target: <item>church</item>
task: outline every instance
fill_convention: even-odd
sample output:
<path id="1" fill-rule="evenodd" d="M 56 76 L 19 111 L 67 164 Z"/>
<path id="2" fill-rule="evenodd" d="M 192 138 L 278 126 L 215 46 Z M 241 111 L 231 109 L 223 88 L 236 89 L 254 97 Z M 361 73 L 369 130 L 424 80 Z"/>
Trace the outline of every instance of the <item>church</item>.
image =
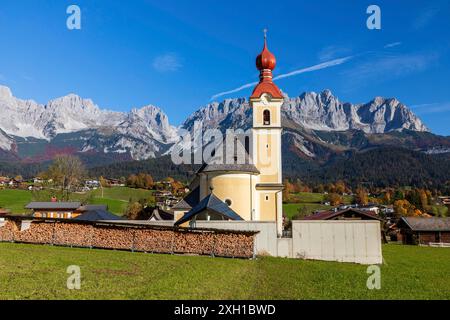
<path id="1" fill-rule="evenodd" d="M 249 139 L 252 147 L 245 146 L 248 163 L 206 163 L 201 166 L 190 186 L 191 191 L 186 197 L 173 207 L 175 218 L 175 225 L 182 226 L 195 226 L 195 220 L 222 220 L 267 221 L 276 222 L 278 234 L 282 234 L 282 192 L 283 188 L 282 179 L 282 159 L 281 138 L 282 134 L 281 117 L 281 107 L 283 103 L 283 96 L 280 90 L 274 83 L 272 73 L 276 66 L 275 56 L 268 50 L 267 39 L 265 35 L 263 51 L 256 58 L 256 66 L 260 73 L 259 82 L 254 89 L 249 101 L 253 116 L 253 123 Z"/>

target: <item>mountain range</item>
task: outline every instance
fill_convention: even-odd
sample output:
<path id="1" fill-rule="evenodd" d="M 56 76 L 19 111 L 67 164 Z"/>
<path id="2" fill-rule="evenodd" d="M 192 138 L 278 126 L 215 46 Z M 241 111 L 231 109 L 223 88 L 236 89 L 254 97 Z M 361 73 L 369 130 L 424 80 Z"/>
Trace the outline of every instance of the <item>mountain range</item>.
<path id="1" fill-rule="evenodd" d="M 14 96 L 8 87 L 0 86 L 0 160 L 4 163 L 46 163 L 58 154 L 77 154 L 90 166 L 101 166 L 119 162 L 140 161 L 162 157 L 170 152 L 171 147 L 180 139 L 179 130 L 192 130 L 195 121 L 202 121 L 204 128 L 218 128 L 223 131 L 229 128 L 250 129 L 252 122 L 252 111 L 246 98 L 227 99 L 221 102 L 213 102 L 198 109 L 179 126 L 170 125 L 168 117 L 160 108 L 150 105 L 132 109 L 128 112 L 118 112 L 101 109 L 91 100 L 72 94 L 41 104 L 31 100 L 22 100 Z M 306 172 L 312 168 L 333 163 L 339 159 L 375 149 L 389 147 L 402 148 L 429 155 L 450 154 L 450 137 L 434 135 L 411 110 L 397 99 L 377 97 L 367 103 L 357 104 L 342 102 L 327 89 L 320 93 L 308 92 L 296 97 L 286 96 L 282 107 L 283 145 L 285 155 L 285 172 L 290 175 L 296 175 L 300 169 Z"/>

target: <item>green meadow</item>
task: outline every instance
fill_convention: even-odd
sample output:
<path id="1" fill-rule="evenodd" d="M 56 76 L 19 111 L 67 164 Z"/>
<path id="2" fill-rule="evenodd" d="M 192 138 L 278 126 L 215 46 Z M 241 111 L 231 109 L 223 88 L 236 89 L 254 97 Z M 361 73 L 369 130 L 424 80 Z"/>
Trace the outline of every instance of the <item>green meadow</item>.
<path id="1" fill-rule="evenodd" d="M 366 266 L 356 264 L 264 257 L 253 260 L 246 260 L 192 256 L 163 255 L 114 251 L 5 243 L 0 243 L 0 299 L 212 299 L 216 300 L 233 299 L 435 299 L 450 299 L 450 249 L 395 245 L 383 245 L 384 263 L 381 267 L 381 289 L 368 290 L 366 282 L 369 276 Z M 68 276 L 67 267 L 73 265 L 79 266 L 81 271 L 81 290 L 69 290 L 66 285 Z"/>
<path id="2" fill-rule="evenodd" d="M 124 187 L 114 187 L 110 188 L 99 189 L 84 193 L 72 193 L 69 200 L 76 201 L 86 201 L 90 204 L 106 204 L 111 212 L 121 216 L 124 213 L 128 204 L 129 200 L 136 201 L 140 199 L 148 199 L 152 197 L 152 191 L 140 189 L 135 189 Z M 0 207 L 11 210 L 12 213 L 19 214 L 26 213 L 25 205 L 32 201 L 49 201 L 51 197 L 50 191 L 39 191 L 39 199 L 34 199 L 36 198 L 31 191 L 26 190 L 8 189 L 2 189 L 0 192 Z"/>

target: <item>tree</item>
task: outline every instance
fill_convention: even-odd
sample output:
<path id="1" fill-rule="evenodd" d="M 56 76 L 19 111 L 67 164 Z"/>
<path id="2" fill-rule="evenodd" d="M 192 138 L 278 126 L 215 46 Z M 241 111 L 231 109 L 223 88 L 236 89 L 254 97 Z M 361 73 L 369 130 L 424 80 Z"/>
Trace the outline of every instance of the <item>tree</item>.
<path id="1" fill-rule="evenodd" d="M 141 214 L 144 208 L 142 204 L 139 202 L 130 202 L 127 207 L 126 214 L 127 219 L 132 220 L 137 220 Z"/>
<path id="2" fill-rule="evenodd" d="M 330 193 L 324 198 L 328 201 L 329 201 L 331 206 L 335 206 L 339 205 L 343 203 L 342 198 L 339 194 L 335 193 Z"/>
<path id="3" fill-rule="evenodd" d="M 337 193 L 342 195 L 342 194 L 346 192 L 346 187 L 345 183 L 341 180 L 337 182 L 336 182 L 335 186 L 336 190 Z"/>
<path id="4" fill-rule="evenodd" d="M 81 161 L 78 157 L 69 155 L 60 155 L 55 158 L 51 166 L 49 167 L 47 175 L 61 189 L 62 194 L 62 198 L 68 200 L 73 189 L 79 184 L 86 173 L 85 168 Z"/>
<path id="5" fill-rule="evenodd" d="M 367 192 L 364 188 L 360 187 L 359 186 L 356 190 L 355 198 L 355 202 L 360 205 L 367 205 L 369 201 Z"/>
<path id="6" fill-rule="evenodd" d="M 108 187 L 110 186 L 107 180 L 102 176 L 100 176 L 99 181 L 101 187 L 104 188 Z"/>

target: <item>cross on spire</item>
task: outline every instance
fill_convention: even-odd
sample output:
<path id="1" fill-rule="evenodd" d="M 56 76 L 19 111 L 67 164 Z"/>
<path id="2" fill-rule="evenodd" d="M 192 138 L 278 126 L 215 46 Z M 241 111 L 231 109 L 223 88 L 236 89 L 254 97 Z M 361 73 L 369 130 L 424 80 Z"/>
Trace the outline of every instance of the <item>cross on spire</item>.
<path id="1" fill-rule="evenodd" d="M 268 29 L 266 28 L 263 29 L 264 35 L 264 39 L 267 39 L 267 35 Z"/>

